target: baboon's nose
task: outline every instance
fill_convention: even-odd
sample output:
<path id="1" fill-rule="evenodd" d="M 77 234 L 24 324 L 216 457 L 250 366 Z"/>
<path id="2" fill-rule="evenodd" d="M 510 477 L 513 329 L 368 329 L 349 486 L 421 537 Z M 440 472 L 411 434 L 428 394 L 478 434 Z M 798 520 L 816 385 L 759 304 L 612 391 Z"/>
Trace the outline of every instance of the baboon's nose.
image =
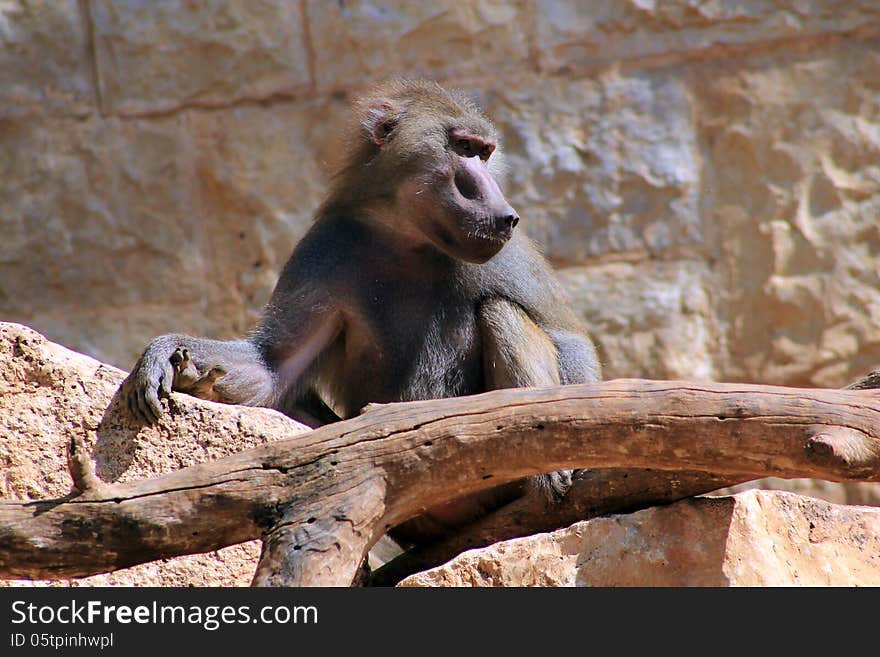
<path id="1" fill-rule="evenodd" d="M 495 230 L 504 233 L 510 234 L 515 226 L 518 224 L 520 217 L 513 210 L 508 212 L 497 215 L 495 219 Z"/>

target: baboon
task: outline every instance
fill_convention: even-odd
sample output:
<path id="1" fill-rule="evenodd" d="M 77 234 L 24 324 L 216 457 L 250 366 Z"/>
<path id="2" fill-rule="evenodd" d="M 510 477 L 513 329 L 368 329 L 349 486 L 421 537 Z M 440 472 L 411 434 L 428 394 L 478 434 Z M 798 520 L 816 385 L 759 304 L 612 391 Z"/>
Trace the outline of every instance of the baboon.
<path id="1" fill-rule="evenodd" d="M 160 398 L 176 390 L 223 402 L 272 407 L 313 427 L 356 415 L 366 404 L 469 395 L 500 388 L 596 382 L 601 373 L 595 350 L 547 261 L 517 226 L 521 218 L 504 197 L 497 181 L 499 153 L 496 128 L 468 97 L 427 81 L 397 80 L 381 85 L 359 102 L 345 158 L 309 231 L 294 249 L 255 328 L 245 340 L 221 341 L 171 333 L 152 340 L 123 385 L 123 394 L 133 414 L 153 423 L 163 414 Z M 528 490 L 522 482 L 432 509 L 425 517 L 399 528 L 398 536 L 408 541 L 437 536 Z M 571 477 L 562 472 L 533 478 L 530 482 L 550 497 L 564 494 Z"/>

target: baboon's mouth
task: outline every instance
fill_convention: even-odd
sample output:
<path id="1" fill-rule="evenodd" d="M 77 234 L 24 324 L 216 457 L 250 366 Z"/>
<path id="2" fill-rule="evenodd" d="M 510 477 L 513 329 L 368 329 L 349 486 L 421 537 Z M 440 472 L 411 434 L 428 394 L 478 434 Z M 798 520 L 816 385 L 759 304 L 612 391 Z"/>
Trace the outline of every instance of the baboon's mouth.
<path id="1" fill-rule="evenodd" d="M 477 224 L 475 228 L 468 233 L 467 238 L 492 243 L 505 243 L 511 238 L 514 230 L 513 226 L 507 225 L 499 225 L 498 222 L 490 219 L 485 219 Z"/>
<path id="2" fill-rule="evenodd" d="M 433 236 L 435 244 L 450 255 L 456 258 L 479 264 L 487 261 L 499 252 L 511 237 L 513 231 L 495 231 L 486 226 L 481 226 L 465 232 L 458 233 L 439 223 L 433 224 Z"/>
<path id="3" fill-rule="evenodd" d="M 512 236 L 512 231 L 501 231 L 482 230 L 469 233 L 465 238 L 466 248 L 470 256 L 466 259 L 476 262 L 484 262 L 489 260 L 503 248 Z"/>
<path id="4" fill-rule="evenodd" d="M 513 234 L 509 232 L 475 232 L 467 237 L 472 240 L 480 241 L 492 244 L 503 244 L 507 242 Z"/>

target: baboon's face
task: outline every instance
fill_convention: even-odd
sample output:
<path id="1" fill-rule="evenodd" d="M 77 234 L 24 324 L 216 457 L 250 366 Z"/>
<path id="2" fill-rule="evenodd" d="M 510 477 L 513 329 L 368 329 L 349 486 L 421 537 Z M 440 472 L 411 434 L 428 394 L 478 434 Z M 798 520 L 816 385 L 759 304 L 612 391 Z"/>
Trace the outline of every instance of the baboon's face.
<path id="1" fill-rule="evenodd" d="M 416 239 L 422 236 L 446 254 L 469 262 L 482 263 L 496 255 L 511 237 L 520 217 L 503 195 L 493 170 L 499 170 L 494 127 L 475 106 L 461 96 L 448 93 L 437 85 L 402 84 L 395 94 L 373 100 L 364 112 L 363 119 L 373 151 L 367 161 L 377 193 L 390 185 L 394 190 L 398 222 L 407 222 L 398 226 L 402 233 Z"/>
<path id="2" fill-rule="evenodd" d="M 489 161 L 496 147 L 495 143 L 482 136 L 459 129 L 449 131 L 443 154 L 439 161 L 421 181 L 421 186 L 414 191 L 413 203 L 422 210 L 420 225 L 423 232 L 438 248 L 452 256 L 470 262 L 482 263 L 494 256 L 507 243 L 520 217 L 505 198 L 489 167 Z"/>

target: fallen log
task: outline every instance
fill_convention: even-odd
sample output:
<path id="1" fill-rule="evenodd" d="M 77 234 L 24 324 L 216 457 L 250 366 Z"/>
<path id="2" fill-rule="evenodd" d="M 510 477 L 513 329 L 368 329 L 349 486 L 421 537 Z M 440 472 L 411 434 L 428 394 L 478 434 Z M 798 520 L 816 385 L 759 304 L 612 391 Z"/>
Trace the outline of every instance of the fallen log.
<path id="1" fill-rule="evenodd" d="M 24 502 L 0 502 L 0 578 L 51 578 L 89 575 L 167 557 L 210 550 L 262 536 L 264 548 L 254 579 L 254 585 L 350 585 L 367 551 L 389 528 L 433 506 L 471 492 L 533 474 L 571 468 L 617 468 L 658 470 L 663 480 L 674 481 L 670 473 L 707 473 L 721 482 L 773 476 L 787 478 L 812 477 L 834 481 L 880 481 L 880 400 L 873 390 L 804 389 L 754 385 L 635 380 L 613 380 L 597 384 L 496 391 L 475 396 L 375 406 L 356 418 L 152 479 L 124 484 L 96 484 L 74 456 L 78 484 L 84 489 L 62 499 Z"/>

